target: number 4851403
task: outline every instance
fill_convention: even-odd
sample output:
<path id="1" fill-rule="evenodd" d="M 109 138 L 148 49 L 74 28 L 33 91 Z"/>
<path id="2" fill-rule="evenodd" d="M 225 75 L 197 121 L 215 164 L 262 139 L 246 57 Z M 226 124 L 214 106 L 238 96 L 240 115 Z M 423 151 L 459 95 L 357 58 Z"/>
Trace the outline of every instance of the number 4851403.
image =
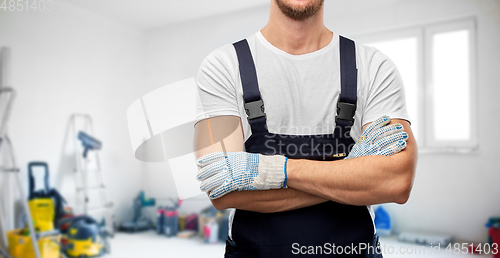
<path id="1" fill-rule="evenodd" d="M 54 5 L 53 0 L 1 0 L 0 9 L 2 11 L 7 11 L 11 12 L 18 11 L 18 12 L 23 11 L 51 11 L 54 9 Z"/>
<path id="2" fill-rule="evenodd" d="M 449 243 L 446 249 L 446 252 L 457 254 L 466 254 L 470 252 L 474 253 L 483 254 L 498 254 L 499 252 L 499 247 L 497 243 L 494 243 L 490 245 L 489 243 L 473 245 L 471 242 L 471 244 L 465 243 L 453 243 L 455 244 Z"/>

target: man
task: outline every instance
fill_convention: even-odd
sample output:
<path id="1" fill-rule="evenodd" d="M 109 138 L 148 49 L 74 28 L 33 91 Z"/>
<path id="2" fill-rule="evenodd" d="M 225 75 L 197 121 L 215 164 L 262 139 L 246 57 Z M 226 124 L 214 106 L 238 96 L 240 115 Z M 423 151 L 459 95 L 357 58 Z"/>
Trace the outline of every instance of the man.
<path id="1" fill-rule="evenodd" d="M 417 146 L 411 130 L 405 104 L 403 83 L 393 63 L 376 49 L 357 44 L 328 30 L 323 24 L 323 0 L 272 0 L 269 22 L 260 32 L 232 45 L 227 45 L 211 53 L 202 63 L 197 79 L 201 101 L 195 131 L 195 146 L 202 190 L 207 192 L 216 209 L 236 208 L 230 218 L 230 230 L 226 248 L 226 257 L 284 257 L 307 253 L 340 256 L 378 257 L 373 247 L 378 242 L 373 223 L 374 215 L 370 205 L 393 202 L 403 204 L 408 200 L 413 182 L 417 157 Z"/>

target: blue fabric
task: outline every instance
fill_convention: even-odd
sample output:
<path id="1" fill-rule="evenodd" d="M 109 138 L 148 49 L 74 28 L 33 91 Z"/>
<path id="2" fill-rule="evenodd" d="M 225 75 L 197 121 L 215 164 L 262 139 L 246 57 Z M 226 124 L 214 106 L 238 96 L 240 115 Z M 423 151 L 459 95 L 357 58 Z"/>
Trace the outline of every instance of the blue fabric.
<path id="1" fill-rule="evenodd" d="M 283 185 L 283 188 L 287 188 L 287 170 L 286 172 L 288 158 L 285 159 L 284 171 L 285 177 Z"/>
<path id="2" fill-rule="evenodd" d="M 237 54 L 239 65 L 240 76 L 242 84 L 246 86 L 243 89 L 243 96 L 246 103 L 260 100 L 261 98 L 256 71 L 254 63 L 250 49 L 248 43 L 246 39 L 240 41 L 233 44 Z"/>
<path id="3" fill-rule="evenodd" d="M 357 98 L 357 76 L 356 57 L 355 42 L 347 38 L 341 36 L 339 37 L 340 57 L 341 83 L 341 93 L 339 99 L 340 102 L 344 102 L 352 104 L 356 104 Z"/>
<path id="4" fill-rule="evenodd" d="M 338 102 L 343 102 L 351 104 L 356 105 L 357 101 L 357 75 L 356 58 L 355 43 L 351 40 L 341 36 L 339 38 L 340 56 L 341 90 Z M 338 137 L 341 135 L 349 136 L 351 128 L 352 128 L 353 122 L 341 119 L 336 119 L 336 126 L 334 134 Z"/>
<path id="5" fill-rule="evenodd" d="M 236 209 L 232 227 L 232 237 L 226 246 L 226 257 L 294 257 L 291 252 L 293 243 L 299 243 L 303 245 L 322 245 L 327 242 L 345 246 L 358 243 L 372 244 L 374 235 L 372 219 L 366 207 L 341 204 L 332 201 L 328 201 L 320 204 L 290 211 L 271 213 L 260 213 Z M 355 143 L 349 135 L 336 130 L 330 134 L 312 135 L 296 135 L 272 134 L 267 131 L 265 117 L 261 117 L 259 121 L 250 120 L 252 134 L 245 142 L 245 152 L 269 155 L 282 155 L 289 158 L 328 161 L 338 160 L 348 155 Z M 258 89 L 257 78 L 250 80 L 247 76 L 254 76 L 255 67 L 253 61 L 246 62 L 252 58 L 247 43 L 236 43 L 235 47 L 238 57 L 245 102 L 250 101 L 245 95 L 255 96 Z M 344 86 L 350 89 L 343 88 L 341 94 L 342 99 L 348 93 L 347 100 L 356 100 L 356 86 L 356 72 L 349 69 L 355 68 L 355 58 L 346 62 L 341 60 L 343 69 L 341 70 Z M 356 53 L 341 53 L 341 58 L 352 58 Z M 339 120 L 339 125 L 350 129 L 351 124 L 343 124 L 343 120 Z M 353 47 L 342 47 L 340 51 L 354 51 Z M 294 147 L 300 147 L 302 151 L 294 151 Z M 340 157 L 334 154 L 345 153 Z M 364 253 L 356 257 L 365 257 Z M 341 44 L 348 42 L 342 39 Z M 336 114 L 334 109 L 331 114 Z"/>
<path id="6" fill-rule="evenodd" d="M 340 48 L 341 89 L 339 101 L 355 105 L 357 101 L 357 73 L 356 60 L 355 43 L 350 39 L 340 36 L 339 40 Z M 239 64 L 239 68 L 243 91 L 243 96 L 245 103 L 261 100 L 261 96 L 254 61 L 247 40 L 245 39 L 233 44 L 236 51 Z M 253 134 L 258 133 L 268 133 L 266 117 L 260 117 L 248 120 Z M 336 122 L 335 134 L 337 138 L 341 135 L 349 136 L 353 122 L 339 119 Z"/>
<path id="7" fill-rule="evenodd" d="M 259 88 L 255 65 L 253 59 L 248 43 L 246 39 L 240 41 L 233 44 L 234 47 L 237 53 L 241 82 L 243 86 L 243 96 L 245 103 L 261 100 L 261 96 Z M 250 119 L 248 121 L 251 127 L 253 133 L 263 133 L 268 132 L 266 122 L 266 117 L 258 117 L 260 118 Z"/>

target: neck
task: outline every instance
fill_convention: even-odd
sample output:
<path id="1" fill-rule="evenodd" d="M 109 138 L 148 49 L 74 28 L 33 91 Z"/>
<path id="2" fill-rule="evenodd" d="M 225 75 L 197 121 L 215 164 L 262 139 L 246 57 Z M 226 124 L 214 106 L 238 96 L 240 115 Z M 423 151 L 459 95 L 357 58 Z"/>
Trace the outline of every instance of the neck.
<path id="1" fill-rule="evenodd" d="M 293 55 L 299 55 L 314 52 L 326 46 L 332 41 L 333 33 L 324 26 L 323 19 L 323 7 L 315 16 L 303 21 L 297 21 L 290 18 L 283 14 L 275 2 L 276 1 L 271 1 L 271 10 L 268 24 L 261 30 L 262 35 L 266 38 L 266 40 L 279 49 Z"/>

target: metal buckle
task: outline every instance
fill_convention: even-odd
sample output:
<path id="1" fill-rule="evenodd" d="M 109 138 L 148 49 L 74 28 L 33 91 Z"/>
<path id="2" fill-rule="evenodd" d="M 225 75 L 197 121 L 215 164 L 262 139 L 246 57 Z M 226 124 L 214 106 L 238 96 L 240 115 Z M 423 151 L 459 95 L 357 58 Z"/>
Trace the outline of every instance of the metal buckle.
<path id="1" fill-rule="evenodd" d="M 331 155 L 335 158 L 339 158 L 347 156 L 346 155 L 346 153 L 339 153 Z"/>
<path id="2" fill-rule="evenodd" d="M 336 123 L 338 119 L 340 119 L 354 123 L 354 119 L 356 108 L 356 104 L 353 104 L 339 101 L 337 104 L 337 115 L 335 118 Z"/>
<path id="3" fill-rule="evenodd" d="M 246 103 L 244 104 L 244 108 L 249 120 L 255 119 L 261 117 L 265 117 L 266 115 L 264 111 L 265 111 L 264 104 L 262 99 L 259 99 L 261 100 Z"/>

